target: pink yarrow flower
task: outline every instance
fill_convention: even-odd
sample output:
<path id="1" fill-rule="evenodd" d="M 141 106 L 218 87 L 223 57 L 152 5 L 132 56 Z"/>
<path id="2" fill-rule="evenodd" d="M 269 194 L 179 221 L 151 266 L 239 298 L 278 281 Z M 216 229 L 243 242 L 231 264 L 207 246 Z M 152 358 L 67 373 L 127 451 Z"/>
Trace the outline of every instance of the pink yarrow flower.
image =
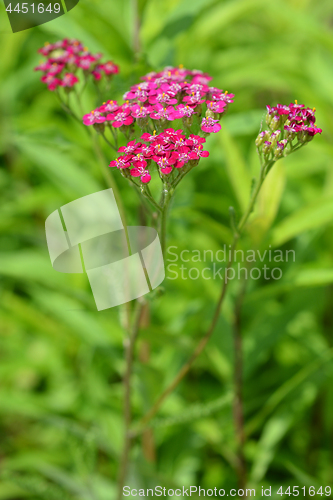
<path id="1" fill-rule="evenodd" d="M 226 108 L 227 104 L 225 101 L 219 101 L 215 100 L 217 101 L 207 101 L 207 108 L 215 113 L 223 113 L 225 110 L 225 106 Z"/>
<path id="2" fill-rule="evenodd" d="M 66 73 L 63 77 L 60 85 L 64 87 L 72 87 L 79 81 L 77 77 L 74 74 L 70 73 Z"/>
<path id="3" fill-rule="evenodd" d="M 119 74 L 119 67 L 111 61 L 109 61 L 105 63 L 100 65 L 101 70 L 107 75 Z"/>
<path id="4" fill-rule="evenodd" d="M 134 120 L 133 121 L 133 117 L 130 114 L 130 109 L 123 106 L 122 106 L 114 113 L 108 114 L 106 118 L 107 118 L 107 120 L 112 122 L 112 126 L 116 128 L 118 128 L 122 126 L 127 126 L 132 124 Z"/>
<path id="5" fill-rule="evenodd" d="M 152 111 L 152 106 L 141 106 L 137 104 L 135 104 L 130 108 L 132 117 L 137 119 L 140 118 L 145 118 L 150 115 L 150 114 Z"/>
<path id="6" fill-rule="evenodd" d="M 174 165 L 177 161 L 179 156 L 180 155 L 176 152 L 169 153 L 169 152 L 165 154 L 166 155 L 161 157 L 159 156 L 153 156 L 153 159 L 157 164 L 160 168 L 161 173 L 166 174 L 167 174 L 171 173 L 172 169 L 172 165 Z"/>
<path id="7" fill-rule="evenodd" d="M 180 118 L 185 117 L 190 117 L 194 114 L 196 114 L 195 109 L 189 105 L 179 104 L 176 108 L 178 117 Z"/>
<path id="8" fill-rule="evenodd" d="M 120 105 L 118 105 L 117 101 L 109 100 L 101 106 L 100 107 L 98 110 L 99 112 L 104 113 L 112 113 L 116 111 L 120 108 Z"/>
<path id="9" fill-rule="evenodd" d="M 203 146 L 200 144 L 195 146 L 194 146 L 190 154 L 190 158 L 193 159 L 198 159 L 201 157 L 208 157 L 210 152 L 203 150 Z"/>
<path id="10" fill-rule="evenodd" d="M 128 142 L 126 146 L 123 146 L 118 149 L 118 152 L 124 152 L 128 154 L 132 154 L 141 152 L 142 147 L 142 143 L 136 143 L 134 139 L 133 141 Z"/>
<path id="11" fill-rule="evenodd" d="M 192 134 L 187 139 L 182 130 L 176 130 L 169 128 L 157 135 L 155 134 L 144 133 L 141 137 L 142 142 L 129 141 L 126 146 L 119 147 L 119 151 L 127 154 L 118 158 L 110 163 L 111 167 L 115 166 L 119 168 L 124 168 L 133 167 L 130 171 L 131 176 L 136 177 L 140 177 L 142 183 L 146 183 L 151 180 L 151 176 L 149 172 L 149 166 L 153 160 L 157 165 L 161 175 L 170 175 L 174 169 L 179 169 L 184 167 L 188 163 L 193 161 L 192 166 L 195 166 L 201 158 L 209 155 L 208 151 L 203 151 L 203 144 L 206 140 L 198 135 Z"/>
<path id="12" fill-rule="evenodd" d="M 134 167 L 139 168 L 146 168 L 147 166 L 147 162 L 144 156 L 141 152 L 132 157 L 132 163 Z"/>
<path id="13" fill-rule="evenodd" d="M 53 62 L 50 66 L 48 73 L 49 74 L 55 75 L 61 73 L 65 66 L 65 64 L 57 62 Z"/>
<path id="14" fill-rule="evenodd" d="M 160 119 L 166 120 L 173 121 L 175 118 L 177 114 L 176 110 L 171 106 L 166 107 L 165 109 L 161 104 L 157 104 L 152 107 L 152 111 L 149 116 L 153 119 L 158 120 L 162 120 Z"/>
<path id="15" fill-rule="evenodd" d="M 177 104 L 178 101 L 167 92 L 163 91 L 162 88 L 155 91 L 151 91 L 154 93 L 150 93 L 149 102 L 151 104 L 161 104 L 163 103 L 169 105 Z"/>
<path id="16" fill-rule="evenodd" d="M 34 70 L 39 70 L 44 72 L 43 82 L 47 84 L 50 90 L 54 90 L 60 85 L 64 87 L 71 87 L 79 81 L 80 77 L 76 70 L 79 69 L 81 74 L 83 69 L 84 79 L 92 75 L 95 80 L 100 80 L 103 73 L 109 78 L 111 74 L 117 73 L 120 69 L 111 60 L 103 64 L 98 64 L 102 54 L 92 54 L 77 40 L 65 39 L 52 44 L 48 43 L 37 51 L 47 58 L 47 61 L 38 65 Z M 59 79 L 63 84 L 58 83 L 56 80 L 51 80 L 50 75 L 57 75 Z M 67 77 L 68 74 L 74 75 L 71 77 Z"/>
<path id="17" fill-rule="evenodd" d="M 110 162 L 109 166 L 112 167 L 116 167 L 122 169 L 131 167 L 132 155 L 126 155 L 120 157 L 115 160 Z"/>
<path id="18" fill-rule="evenodd" d="M 36 71 L 40 71 L 47 72 L 49 71 L 51 67 L 51 63 L 48 61 L 44 61 L 46 62 L 41 62 L 41 63 L 33 69 Z"/>
<path id="19" fill-rule="evenodd" d="M 139 177 L 140 175 L 141 181 L 143 184 L 148 183 L 151 179 L 151 177 L 149 171 L 145 169 L 145 167 L 138 166 L 130 170 L 130 172 L 131 176 L 135 177 Z"/>
<path id="20" fill-rule="evenodd" d="M 221 130 L 221 126 L 218 122 L 218 120 L 216 120 L 210 117 L 206 117 L 208 118 L 203 118 L 201 126 L 201 130 L 207 133 L 216 133 L 220 131 Z"/>
<path id="21" fill-rule="evenodd" d="M 88 126 L 91 125 L 98 123 L 102 123 L 106 121 L 106 118 L 98 111 L 95 110 L 83 116 L 83 123 Z"/>
<path id="22" fill-rule="evenodd" d="M 116 128 L 133 123 L 135 119 L 141 129 L 145 132 L 152 126 L 157 128 L 164 127 L 166 122 L 181 119 L 188 129 L 196 122 L 192 120 L 194 114 L 200 116 L 204 108 L 203 103 L 208 102 L 208 109 L 221 116 L 226 110 L 228 104 L 234 96 L 217 88 L 207 86 L 212 77 L 197 70 L 189 70 L 181 67 L 167 67 L 159 72 L 150 72 L 142 78 L 142 82 L 134 85 L 123 96 L 125 101 L 122 105 L 115 109 L 110 110 L 105 104 L 98 109 Z M 204 119 L 202 126 L 211 132 L 217 132 L 220 128 L 219 123 Z M 103 65 L 94 63 L 91 69 L 95 77 L 100 79 Z M 84 53 L 79 56 L 90 58 L 90 53 Z M 157 126 L 156 121 L 163 122 Z"/>
<path id="23" fill-rule="evenodd" d="M 131 91 L 127 92 L 123 96 L 125 100 L 137 100 L 141 103 L 146 102 L 148 99 L 148 95 L 149 95 L 147 90 L 142 88 L 143 87 L 139 85 L 139 86 L 134 87 Z"/>
<path id="24" fill-rule="evenodd" d="M 61 80 L 53 75 L 52 74 L 48 74 L 41 77 L 41 81 L 44 83 L 46 83 L 49 90 L 52 91 L 56 90 L 57 87 L 60 86 L 61 82 Z"/>
<path id="25" fill-rule="evenodd" d="M 199 92 L 195 93 L 194 92 L 190 95 L 185 96 L 183 100 L 187 105 L 195 107 L 204 102 L 203 96 L 199 93 Z"/>
<path id="26" fill-rule="evenodd" d="M 318 133 L 322 133 L 322 129 L 315 126 L 315 108 L 306 108 L 304 104 L 300 104 L 296 101 L 288 106 L 277 104 L 275 107 L 267 106 L 268 114 L 268 121 L 270 128 L 273 129 L 278 126 L 283 117 L 284 128 L 289 134 L 289 138 L 293 139 L 296 134 L 303 133 L 303 138 L 307 137 L 311 138 Z"/>

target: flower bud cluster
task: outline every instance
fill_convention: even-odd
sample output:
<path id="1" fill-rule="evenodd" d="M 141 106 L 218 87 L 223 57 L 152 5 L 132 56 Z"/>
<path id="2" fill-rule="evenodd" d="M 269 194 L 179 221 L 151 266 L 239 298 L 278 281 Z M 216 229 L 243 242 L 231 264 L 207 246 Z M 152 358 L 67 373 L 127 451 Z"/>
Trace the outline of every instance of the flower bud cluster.
<path id="1" fill-rule="evenodd" d="M 311 140 L 317 134 L 323 131 L 315 125 L 315 109 L 307 108 L 296 101 L 288 106 L 279 104 L 275 107 L 267 106 L 266 122 L 268 130 L 261 131 L 256 139 L 256 145 L 259 150 L 266 158 L 273 159 L 279 159 L 293 151 L 295 147 L 303 145 Z M 293 143 L 295 138 L 297 142 Z"/>
<path id="2" fill-rule="evenodd" d="M 189 70 L 181 67 L 166 67 L 162 72 L 152 72 L 142 77 L 142 82 L 131 87 L 129 91 L 124 94 L 124 104 L 119 104 L 115 101 L 109 101 L 83 117 L 83 124 L 88 125 L 93 125 L 97 123 L 104 123 L 116 128 L 122 127 L 125 133 L 124 127 L 130 127 L 135 121 L 143 132 L 156 129 L 160 131 L 167 127 L 168 123 L 181 118 L 184 126 L 189 130 L 195 118 L 199 124 L 202 131 L 207 134 L 218 132 L 221 128 L 219 121 L 227 109 L 229 103 L 233 102 L 234 95 L 217 88 L 208 86 L 212 77 L 207 74 L 197 70 Z"/>
<path id="3" fill-rule="evenodd" d="M 186 168 L 186 165 L 193 166 L 197 165 L 201 157 L 209 157 L 209 152 L 203 150 L 203 145 L 206 141 L 206 139 L 197 135 L 191 134 L 188 138 L 184 135 L 182 130 L 175 130 L 170 128 L 157 135 L 155 134 L 144 133 L 141 137 L 142 142 L 129 141 L 126 146 L 120 147 L 118 152 L 126 153 L 110 163 L 109 167 L 116 167 L 120 169 L 125 177 L 139 177 L 143 184 L 149 183 L 151 176 L 149 169 L 154 161 L 162 179 L 167 176 L 178 170 Z"/>
<path id="4" fill-rule="evenodd" d="M 96 81 L 100 80 L 103 74 L 109 79 L 114 74 L 119 73 L 119 68 L 111 60 L 103 64 L 98 63 L 102 56 L 101 54 L 93 54 L 77 40 L 65 39 L 52 44 L 48 43 L 37 51 L 47 58 L 46 61 L 40 63 L 35 70 L 44 72 L 41 81 L 47 85 L 49 90 L 54 91 L 59 87 L 63 87 L 70 89 L 79 82 L 78 72 L 82 69 L 85 81 L 91 75 Z"/>

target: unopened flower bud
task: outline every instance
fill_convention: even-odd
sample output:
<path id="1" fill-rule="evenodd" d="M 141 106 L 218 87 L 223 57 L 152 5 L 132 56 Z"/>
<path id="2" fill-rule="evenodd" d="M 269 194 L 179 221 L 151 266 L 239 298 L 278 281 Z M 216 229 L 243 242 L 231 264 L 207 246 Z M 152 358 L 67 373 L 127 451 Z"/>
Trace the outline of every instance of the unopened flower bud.
<path id="1" fill-rule="evenodd" d="M 271 150 L 272 145 L 270 141 L 265 141 L 264 145 L 263 146 L 263 152 L 264 154 L 268 154 L 272 151 Z"/>
<path id="2" fill-rule="evenodd" d="M 121 168 L 119 169 L 122 176 L 126 178 L 130 178 L 131 177 L 130 172 L 128 168 Z"/>
<path id="3" fill-rule="evenodd" d="M 148 123 L 148 117 L 140 117 L 142 118 L 137 118 L 137 123 L 141 130 L 142 129 L 144 131 L 146 130 Z"/>
<path id="4" fill-rule="evenodd" d="M 274 130 L 278 130 L 280 123 L 280 116 L 278 115 L 274 115 L 270 123 L 270 129 L 274 131 Z"/>
<path id="5" fill-rule="evenodd" d="M 187 117 L 189 116 L 184 116 L 183 118 L 182 116 L 182 121 L 184 125 L 186 128 L 190 128 L 192 124 L 193 120 L 193 116 Z"/>
<path id="6" fill-rule="evenodd" d="M 284 124 L 286 123 L 288 119 L 288 115 L 286 114 L 282 114 L 280 117 L 281 123 Z"/>
<path id="7" fill-rule="evenodd" d="M 307 133 L 304 131 L 301 131 L 297 132 L 297 140 L 300 142 L 306 142 L 307 138 Z"/>
<path id="8" fill-rule="evenodd" d="M 206 118 L 210 118 L 208 117 L 215 119 L 215 114 L 211 109 L 207 109 L 205 114 Z"/>
<path id="9" fill-rule="evenodd" d="M 284 154 L 284 150 L 286 145 L 288 141 L 285 138 L 284 140 L 278 141 L 276 145 L 276 148 L 274 154 L 274 158 L 277 159 L 281 158 Z"/>
<path id="10" fill-rule="evenodd" d="M 269 140 L 271 141 L 272 147 L 275 147 L 276 144 L 281 132 L 280 130 L 275 130 L 277 131 L 273 132 L 272 133 Z"/>
<path id="11" fill-rule="evenodd" d="M 295 138 L 296 134 L 293 130 L 289 129 L 290 130 L 286 130 L 285 135 L 285 136 L 288 141 L 292 141 Z"/>
<path id="12" fill-rule="evenodd" d="M 261 132 L 260 132 L 256 139 L 255 143 L 257 147 L 261 146 L 267 139 L 268 141 L 269 136 L 269 132 L 267 131 L 263 131 Z"/>
<path id="13" fill-rule="evenodd" d="M 105 127 L 104 123 L 94 123 L 93 126 L 97 133 L 102 134 L 104 133 Z"/>

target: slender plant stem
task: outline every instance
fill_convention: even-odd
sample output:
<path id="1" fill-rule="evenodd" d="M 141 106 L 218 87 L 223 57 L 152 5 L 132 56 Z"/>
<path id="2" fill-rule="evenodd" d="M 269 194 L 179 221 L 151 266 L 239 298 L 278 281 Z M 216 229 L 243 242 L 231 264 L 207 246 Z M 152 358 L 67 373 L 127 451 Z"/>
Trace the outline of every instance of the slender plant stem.
<path id="1" fill-rule="evenodd" d="M 152 207 L 151 202 L 149 202 L 147 197 L 143 195 L 142 191 L 141 191 L 139 186 L 130 178 L 126 178 L 131 182 L 131 184 L 137 195 L 143 208 L 147 213 L 147 214 L 151 215 Z M 161 207 L 159 207 L 160 209 L 161 211 Z M 155 200 L 154 201 L 156 204 Z"/>
<path id="2" fill-rule="evenodd" d="M 163 392 L 151 408 L 142 418 L 138 423 L 133 430 L 133 434 L 140 434 L 147 426 L 147 425 L 156 414 L 165 400 L 174 390 L 187 374 L 198 357 L 202 352 L 207 344 L 213 333 L 219 318 L 223 301 L 225 297 L 229 281 L 226 277 L 228 269 L 230 269 L 233 263 L 233 255 L 239 239 L 248 220 L 252 212 L 260 190 L 265 178 L 266 171 L 266 167 L 271 166 L 269 163 L 261 168 L 260 177 L 250 199 L 249 204 L 234 233 L 230 254 L 230 258 L 225 270 L 225 278 L 223 282 L 220 294 L 210 326 L 198 344 L 190 358 L 180 370 L 173 380 Z M 166 221 L 163 222 L 163 213 L 165 218 L 164 210 L 162 213 L 161 232 L 162 249 L 165 248 L 165 231 Z"/>
<path id="3" fill-rule="evenodd" d="M 179 175 L 174 181 L 172 185 L 173 188 L 176 188 L 177 186 L 184 177 L 197 165 L 195 164 L 191 166 L 190 165 L 190 169 L 189 167 L 188 170 L 181 172 Z"/>
<path id="4" fill-rule="evenodd" d="M 64 111 L 74 118 L 78 123 L 82 124 L 82 122 L 79 118 L 72 110 L 63 100 L 60 95 L 59 91 L 56 91 L 56 94 Z"/>
<path id="5" fill-rule="evenodd" d="M 81 100 L 81 95 L 78 91 L 76 87 L 74 87 L 74 91 L 77 99 L 79 109 L 81 116 L 81 118 L 84 114 L 83 108 Z"/>
<path id="6" fill-rule="evenodd" d="M 115 151 L 117 152 L 117 148 L 107 139 L 104 133 L 99 134 L 102 136 L 104 140 L 108 145 L 110 147 Z"/>
<path id="7" fill-rule="evenodd" d="M 138 0 L 132 0 L 132 4 L 133 26 L 133 35 L 132 33 L 133 41 L 133 50 L 135 58 L 137 60 L 141 49 L 140 36 L 140 24 L 139 9 Z"/>
<path id="8" fill-rule="evenodd" d="M 246 280 L 244 280 L 235 304 L 234 323 L 233 327 L 234 347 L 234 396 L 233 413 L 237 447 L 237 460 L 236 471 L 238 479 L 238 488 L 245 490 L 246 488 L 246 464 L 244 454 L 245 437 L 244 424 L 243 401 L 242 393 L 243 385 L 243 366 L 242 343 L 241 320 L 241 313 L 243 301 L 246 289 Z"/>
<path id="9" fill-rule="evenodd" d="M 118 146 L 118 140 L 117 133 L 114 128 L 110 125 L 109 124 L 109 128 L 113 137 L 116 150 L 118 151 L 119 147 Z"/>
<path id="10" fill-rule="evenodd" d="M 142 193 L 145 197 L 158 211 L 162 213 L 162 209 L 160 205 L 155 201 L 150 191 L 148 185 L 147 187 Z"/>
<path id="11" fill-rule="evenodd" d="M 262 167 L 259 180 L 253 192 L 248 206 L 239 223 L 237 227 L 237 231 L 239 234 L 242 232 L 247 221 L 254 208 L 255 203 L 265 178 L 265 167 Z"/>
<path id="12" fill-rule="evenodd" d="M 125 430 L 124 443 L 119 472 L 118 487 L 118 494 L 117 499 L 120 500 L 123 498 L 123 487 L 125 483 L 128 468 L 132 437 L 130 431 L 132 415 L 131 410 L 131 377 L 132 373 L 135 344 L 139 333 L 140 324 L 144 305 L 144 301 L 138 302 L 137 305 L 132 330 L 129 336 L 125 341 L 125 348 L 126 368 L 123 382 L 124 386 L 124 422 Z"/>
<path id="13" fill-rule="evenodd" d="M 173 193 L 173 188 L 171 192 L 166 186 L 165 189 L 163 199 L 163 204 L 161 213 L 160 228 L 160 233 L 161 245 L 163 256 L 165 255 L 166 245 L 167 222 L 168 211 L 170 203 Z"/>

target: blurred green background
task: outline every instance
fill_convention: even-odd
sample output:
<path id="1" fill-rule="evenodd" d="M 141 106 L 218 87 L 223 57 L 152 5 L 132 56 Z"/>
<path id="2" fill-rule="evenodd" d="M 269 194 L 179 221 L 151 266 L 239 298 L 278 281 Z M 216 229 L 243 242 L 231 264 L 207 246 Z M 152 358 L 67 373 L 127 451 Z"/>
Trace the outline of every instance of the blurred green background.
<path id="1" fill-rule="evenodd" d="M 279 280 L 249 280 L 241 314 L 244 345 L 244 402 L 248 483 L 255 488 L 272 485 L 274 499 L 279 486 L 333 486 L 333 228 L 333 5 L 331 0 L 149 0 L 139 2 L 141 51 L 135 56 L 134 3 L 128 0 L 80 0 L 79 5 L 63 17 L 37 28 L 12 35 L 3 5 L 1 9 L 0 116 L 1 192 L 0 223 L 1 322 L 0 359 L 0 499 L 61 499 L 112 500 L 115 495 L 117 469 L 122 445 L 122 413 L 123 335 L 116 308 L 97 313 L 86 277 L 56 273 L 50 265 L 43 227 L 47 215 L 65 203 L 107 187 L 96 155 L 83 128 L 62 111 L 54 94 L 48 91 L 33 70 L 40 58 L 35 51 L 46 42 L 72 36 L 119 64 L 121 72 L 113 82 L 108 98 L 117 98 L 146 71 L 179 64 L 211 73 L 214 85 L 235 93 L 235 99 L 223 121 L 222 132 L 207 139 L 210 156 L 180 184 L 173 204 L 169 226 L 169 244 L 181 249 L 217 250 L 231 242 L 227 208 L 232 204 L 239 215 L 249 196 L 251 179 L 259 170 L 254 143 L 267 104 L 301 102 L 317 109 L 318 123 L 324 133 L 297 154 L 279 162 L 269 176 L 247 236 L 241 244 L 244 249 L 295 249 L 296 261 L 281 263 L 283 277 Z M 237 486 L 237 448 L 232 416 L 234 303 L 240 288 L 238 280 L 232 284 L 213 338 L 189 374 L 163 406 L 150 431 L 135 441 L 127 484 L 136 487 L 196 485 L 229 489 Z M 221 287 L 219 280 L 187 279 L 165 280 L 165 295 L 150 303 L 150 314 L 140 335 L 134 373 L 134 418 L 140 418 L 187 359 L 210 320 Z M 130 225 L 140 222 L 139 200 L 124 178 L 114 172 Z M 84 103 L 85 113 L 100 103 L 92 85 Z M 213 264 L 201 262 L 188 265 L 200 269 Z M 115 158 L 105 149 L 108 160 Z"/>

